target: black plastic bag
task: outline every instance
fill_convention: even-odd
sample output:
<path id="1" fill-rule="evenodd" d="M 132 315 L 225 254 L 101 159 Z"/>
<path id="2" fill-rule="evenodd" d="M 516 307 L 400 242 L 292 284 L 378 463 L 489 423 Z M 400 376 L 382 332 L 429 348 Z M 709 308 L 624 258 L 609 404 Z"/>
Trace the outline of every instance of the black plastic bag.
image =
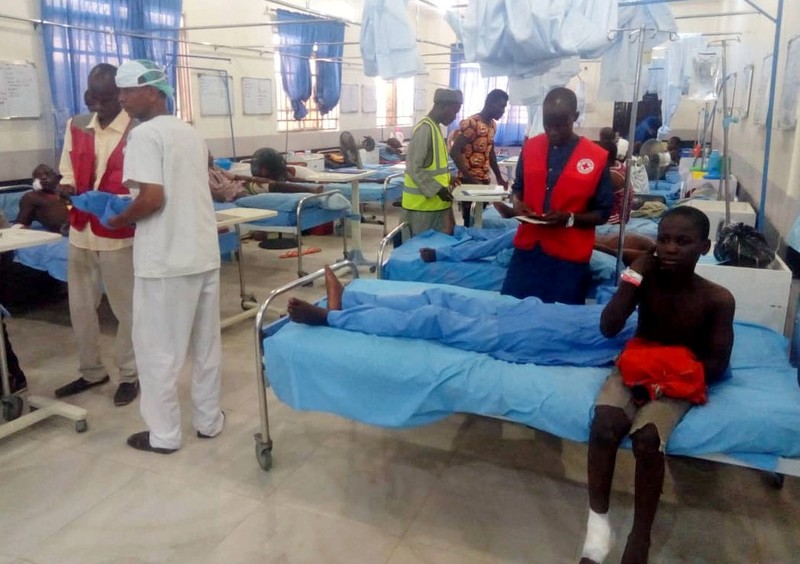
<path id="1" fill-rule="evenodd" d="M 769 245 L 764 235 L 751 226 L 740 223 L 736 223 L 726 226 L 722 226 L 718 231 L 716 244 L 714 250 L 714 255 L 716 259 L 727 265 L 757 268 L 765 268 L 775 260 L 775 252 Z"/>

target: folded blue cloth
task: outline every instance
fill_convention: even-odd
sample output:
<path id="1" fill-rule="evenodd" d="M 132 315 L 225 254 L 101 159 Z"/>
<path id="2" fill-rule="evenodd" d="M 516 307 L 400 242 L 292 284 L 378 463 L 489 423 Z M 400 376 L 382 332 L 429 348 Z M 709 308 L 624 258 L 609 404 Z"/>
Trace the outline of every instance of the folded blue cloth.
<path id="1" fill-rule="evenodd" d="M 106 208 L 107 203 L 112 194 L 98 190 L 92 190 L 71 198 L 71 202 L 74 207 L 82 211 L 87 212 L 98 217 L 102 216 Z"/>
<path id="2" fill-rule="evenodd" d="M 110 195 L 108 199 L 104 210 L 101 216 L 99 216 L 101 224 L 107 228 L 111 228 L 108 224 L 109 220 L 123 212 L 131 205 L 133 199 L 125 197 L 125 198 L 114 195 Z"/>

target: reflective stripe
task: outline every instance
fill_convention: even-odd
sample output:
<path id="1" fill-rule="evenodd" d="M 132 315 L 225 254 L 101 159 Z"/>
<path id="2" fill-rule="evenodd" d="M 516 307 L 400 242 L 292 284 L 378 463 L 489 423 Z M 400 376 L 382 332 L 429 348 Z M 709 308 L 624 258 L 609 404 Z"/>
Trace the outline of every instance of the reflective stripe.
<path id="1" fill-rule="evenodd" d="M 450 185 L 450 174 L 447 165 L 447 153 L 445 141 L 438 126 L 429 117 L 425 117 L 415 126 L 414 131 L 424 123 L 428 124 L 431 130 L 432 163 L 424 169 L 432 174 L 436 182 L 446 189 Z M 404 177 L 404 185 L 402 201 L 403 208 L 418 211 L 437 211 L 451 208 L 451 203 L 443 200 L 437 195 L 428 197 L 419 189 L 411 176 L 407 172 Z"/>

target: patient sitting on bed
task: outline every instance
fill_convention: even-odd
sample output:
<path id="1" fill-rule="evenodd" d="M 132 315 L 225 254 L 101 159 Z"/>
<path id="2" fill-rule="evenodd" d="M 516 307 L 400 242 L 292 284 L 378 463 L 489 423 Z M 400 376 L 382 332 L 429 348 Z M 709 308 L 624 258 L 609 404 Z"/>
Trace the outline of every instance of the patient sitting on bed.
<path id="1" fill-rule="evenodd" d="M 65 234 L 68 232 L 69 220 L 68 200 L 58 191 L 58 183 L 60 178 L 52 168 L 44 164 L 40 164 L 32 172 L 33 184 L 33 190 L 24 194 L 19 202 L 19 211 L 16 221 L 17 225 L 24 228 L 30 227 L 33 222 L 40 222 L 48 231 Z"/>
<path id="2" fill-rule="evenodd" d="M 673 430 L 694 403 L 705 403 L 706 385 L 719 380 L 729 363 L 733 342 L 734 298 L 728 290 L 696 275 L 694 271 L 698 258 L 709 251 L 709 219 L 700 211 L 687 205 L 668 210 L 659 224 L 655 251 L 638 257 L 623 274 L 617 291 L 602 313 L 599 326 L 604 336 L 612 337 L 627 329 L 630 318 L 638 307 L 638 322 L 635 338 L 628 343 L 599 394 L 590 431 L 588 462 L 589 517 L 581 564 L 601 563 L 610 551 L 613 536 L 608 517 L 609 501 L 617 451 L 623 439 L 630 436 L 636 464 L 633 526 L 622 557 L 622 563 L 647 563 L 651 530 L 663 484 L 665 468 L 664 448 Z"/>
<path id="3" fill-rule="evenodd" d="M 602 306 L 586 305 L 545 304 L 540 299 L 532 297 L 521 300 L 509 296 L 499 304 L 442 287 L 427 289 L 420 293 L 377 295 L 344 288 L 331 269 L 326 266 L 327 309 L 293 298 L 289 300 L 288 311 L 291 321 L 312 325 L 326 325 L 336 328 L 376 335 L 433 340 L 459 349 L 483 353 L 508 362 L 548 365 L 597 366 L 608 364 L 616 357 L 625 341 L 633 334 L 634 320 L 630 321 L 627 328 L 609 340 L 602 336 L 598 328 Z"/>
<path id="4" fill-rule="evenodd" d="M 208 154 L 209 186 L 213 199 L 218 202 L 232 202 L 242 197 L 263 193 L 322 193 L 323 187 L 319 184 L 298 184 L 286 182 L 287 174 L 287 167 L 281 155 L 272 149 L 261 149 L 254 154 L 251 164 L 251 171 L 254 176 L 241 176 L 230 173 L 214 165 L 212 153 Z M 268 150 L 273 153 L 263 153 Z"/>

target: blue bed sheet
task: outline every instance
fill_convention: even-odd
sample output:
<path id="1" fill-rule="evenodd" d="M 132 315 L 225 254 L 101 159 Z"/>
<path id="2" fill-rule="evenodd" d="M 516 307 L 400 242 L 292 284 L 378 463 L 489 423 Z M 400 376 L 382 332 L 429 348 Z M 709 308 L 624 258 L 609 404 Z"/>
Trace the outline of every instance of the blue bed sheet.
<path id="1" fill-rule="evenodd" d="M 393 251 L 383 268 L 383 278 L 389 280 L 425 282 L 451 285 L 475 289 L 500 291 L 506 275 L 508 263 L 512 250 L 509 248 L 495 256 L 474 260 L 425 262 L 420 258 L 419 250 L 424 247 L 436 249 L 450 248 L 469 243 L 471 233 L 475 231 L 489 232 L 499 234 L 508 233 L 508 230 L 466 229 L 458 227 L 453 236 L 430 230 L 412 238 Z M 588 297 L 594 297 L 596 286 L 609 283 L 616 274 L 616 259 L 612 256 L 595 250 L 590 261 L 590 268 L 593 284 Z"/>
<path id="2" fill-rule="evenodd" d="M 404 167 L 396 166 L 397 162 L 392 164 L 364 164 L 361 169 L 354 167 L 339 168 L 331 170 L 332 172 L 343 173 L 350 173 L 355 174 L 363 172 L 366 170 L 374 170 L 373 174 L 361 181 L 363 183 L 383 183 L 389 176 L 404 172 Z"/>
<path id="3" fill-rule="evenodd" d="M 295 204 L 287 209 L 281 205 L 282 211 L 264 204 L 265 200 L 254 196 L 238 199 L 235 204 L 215 204 L 215 209 L 225 209 L 239 206 L 243 207 L 263 209 L 271 209 L 277 211 L 277 216 L 270 218 L 249 222 L 247 224 L 266 228 L 273 227 L 295 227 L 297 223 L 296 202 L 305 194 L 285 194 L 285 196 L 294 196 Z M 309 229 L 342 218 L 349 214 L 349 210 L 329 210 L 314 206 L 304 207 L 301 217 L 301 229 Z"/>
<path id="4" fill-rule="evenodd" d="M 266 374 L 278 398 L 295 409 L 329 412 L 369 424 L 394 428 L 407 428 L 430 423 L 459 412 L 507 418 L 573 441 L 587 442 L 594 402 L 609 368 L 548 367 L 507 363 L 482 354 L 450 348 L 435 342 L 375 336 L 323 327 L 311 327 L 287 322 L 264 341 Z M 773 469 L 778 457 L 800 457 L 800 396 L 795 369 L 788 364 L 786 339 L 767 328 L 736 322 L 731 379 L 710 388 L 708 404 L 693 408 L 676 428 L 667 446 L 668 453 L 681 455 L 728 454 L 765 469 Z M 359 290 L 380 293 L 419 291 L 432 285 L 360 279 L 353 282 Z M 483 295 L 488 301 L 501 298 L 496 293 L 457 288 L 461 293 Z"/>

